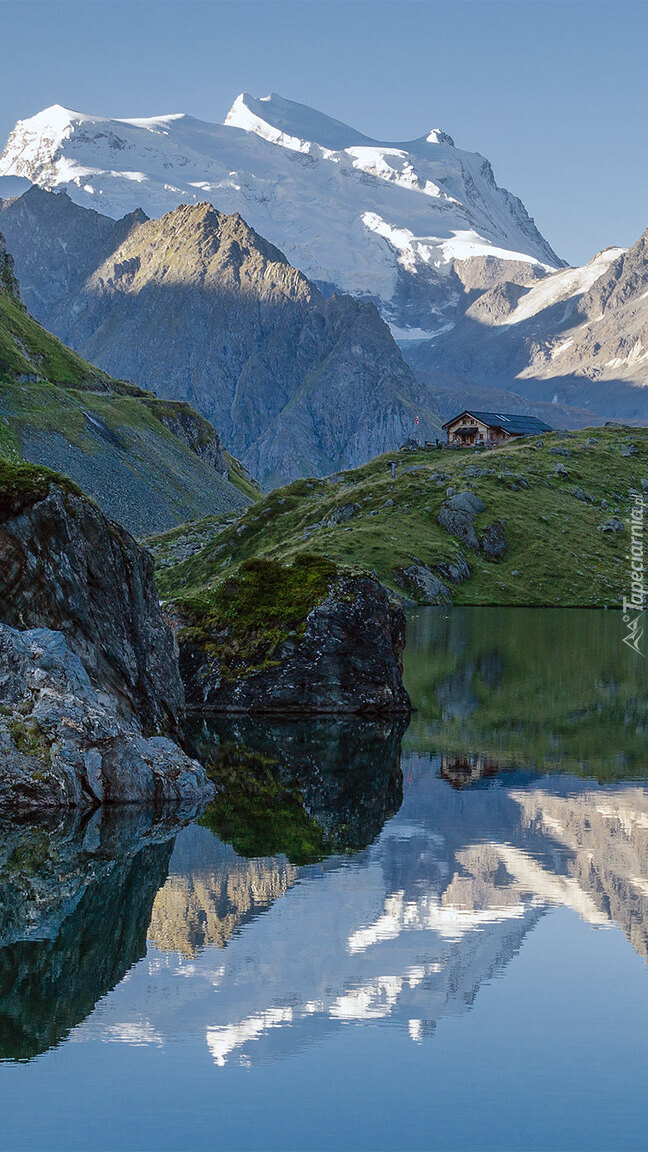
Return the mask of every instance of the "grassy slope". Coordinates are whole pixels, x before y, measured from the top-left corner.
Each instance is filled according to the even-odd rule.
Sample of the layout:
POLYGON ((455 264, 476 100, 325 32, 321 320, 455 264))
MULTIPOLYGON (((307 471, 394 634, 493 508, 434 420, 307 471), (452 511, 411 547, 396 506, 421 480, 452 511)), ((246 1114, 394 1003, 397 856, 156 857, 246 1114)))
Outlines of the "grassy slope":
POLYGON ((480 453, 470 450, 397 453, 397 478, 391 481, 388 456, 380 457, 363 467, 325 480, 302 480, 276 491, 246 511, 237 523, 224 527, 215 523, 196 526, 200 550, 178 563, 169 563, 169 542, 160 537, 153 548, 161 563, 160 586, 167 597, 194 593, 227 577, 240 562, 256 555, 290 561, 304 551, 323 555, 340 564, 372 571, 391 589, 399 589, 397 569, 410 566, 415 559, 429 566, 461 554, 473 568, 470 580, 451 588, 455 604, 618 605, 629 584, 627 554, 630 532, 604 533, 597 528, 614 515, 626 519, 631 505, 630 490, 648 476, 648 429, 604 428, 563 435, 545 434, 538 449, 536 437, 480 453), (487 506, 474 522, 478 533, 495 519, 503 518, 510 546, 504 559, 496 564, 464 547, 437 524, 437 516, 449 488, 474 490, 487 506), (328 527, 327 521, 335 510, 348 502, 360 509, 348 522, 328 527), (467 465, 494 470, 492 475, 477 478, 466 474, 467 465), (622 444, 637 445, 637 455, 622 456, 622 444), (558 478, 553 471, 560 463, 568 469, 568 479, 558 478), (585 503, 573 494, 577 486, 593 501, 585 503), (569 452, 568 456, 552 454, 552 447, 569 452), (448 479, 433 478, 441 471, 448 479), (588 436, 597 442, 588 447, 588 436))
POLYGON ((17 376, 39 377, 60 385, 76 388, 107 389, 138 393, 138 389, 126 383, 117 383, 100 370, 95 368, 49 333, 31 317, 18 301, 11 296, 0 292, 0 383, 5 384, 15 381, 17 376))
MULTIPOLYGON (((243 466, 229 458, 229 485, 161 423, 170 410, 189 407, 160 400, 128 382, 114 380, 85 361, 39 325, 13 296, 0 291, 0 459, 18 461, 23 456, 69 473, 103 505, 105 512, 137 533, 204 515, 207 511, 230 509, 243 503, 230 485, 247 499, 258 499, 258 492, 243 466), (130 505, 128 491, 133 480, 130 505)), ((192 412, 195 425, 205 424, 205 438, 215 435, 209 423, 192 412)))

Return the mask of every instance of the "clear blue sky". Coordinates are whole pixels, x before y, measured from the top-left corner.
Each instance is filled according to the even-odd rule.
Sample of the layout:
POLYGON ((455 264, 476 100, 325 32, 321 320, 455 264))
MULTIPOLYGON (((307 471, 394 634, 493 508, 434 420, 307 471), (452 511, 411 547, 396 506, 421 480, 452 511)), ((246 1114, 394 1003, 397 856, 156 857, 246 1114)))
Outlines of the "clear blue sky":
POLYGON ((3 0, 0 4, 0 29, 3 45, 0 78, 0 134, 3 143, 14 122, 54 103, 107 116, 143 116, 180 110, 208 120, 222 120, 239 90, 262 96, 272 90, 338 117, 373 137, 411 139, 436 126, 448 131, 459 146, 481 152, 492 161, 497 181, 521 197, 554 249, 571 262, 581 263, 607 244, 631 244, 648 225, 648 151, 646 147, 648 3, 524 0, 438 3, 433 0, 272 0, 135 2, 3 0))

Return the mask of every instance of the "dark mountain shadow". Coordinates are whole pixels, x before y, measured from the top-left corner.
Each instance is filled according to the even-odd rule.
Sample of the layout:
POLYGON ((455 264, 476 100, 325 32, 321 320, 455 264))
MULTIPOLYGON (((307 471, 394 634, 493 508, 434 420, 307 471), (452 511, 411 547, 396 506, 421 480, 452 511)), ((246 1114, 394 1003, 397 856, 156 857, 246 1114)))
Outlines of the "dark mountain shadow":
POLYGON ((0 830, 0 1060, 28 1060, 59 1044, 76 1025, 86 1018, 100 998, 120 981, 129 968, 145 954, 147 930, 156 893, 165 881, 175 835, 186 821, 176 812, 156 817, 152 812, 139 808, 130 811, 98 810, 88 820, 77 813, 54 814, 38 819, 2 819, 0 830))

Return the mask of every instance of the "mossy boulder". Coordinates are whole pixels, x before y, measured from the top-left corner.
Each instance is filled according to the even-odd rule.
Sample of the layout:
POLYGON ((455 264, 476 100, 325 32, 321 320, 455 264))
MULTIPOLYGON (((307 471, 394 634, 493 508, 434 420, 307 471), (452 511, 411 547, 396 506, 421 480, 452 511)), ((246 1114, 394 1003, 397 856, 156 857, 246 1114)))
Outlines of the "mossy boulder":
POLYGON ((391 601, 385 589, 371 576, 347 572, 324 558, 306 554, 297 558, 291 567, 269 560, 249 560, 223 584, 173 604, 172 612, 178 632, 180 664, 189 710, 284 713, 401 712, 410 710, 409 699, 402 683, 402 654, 405 638, 405 616, 400 606, 391 601))

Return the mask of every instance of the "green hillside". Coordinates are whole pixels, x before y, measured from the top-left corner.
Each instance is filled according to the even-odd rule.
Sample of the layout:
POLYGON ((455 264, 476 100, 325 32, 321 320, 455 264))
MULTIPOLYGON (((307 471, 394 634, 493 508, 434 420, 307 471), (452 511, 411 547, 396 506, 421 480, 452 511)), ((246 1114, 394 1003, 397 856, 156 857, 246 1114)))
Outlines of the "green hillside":
POLYGON ((648 486, 648 428, 608 427, 571 433, 551 433, 488 450, 416 451, 380 457, 361 468, 321 480, 301 480, 274 492, 247 510, 236 524, 205 523, 192 526, 182 539, 163 536, 153 542, 163 593, 168 597, 207 591, 228 576, 243 561, 257 555, 289 561, 304 551, 325 556, 339 564, 375 572, 385 585, 423 603, 426 599, 406 574, 414 568, 442 581, 447 591, 441 600, 462 604, 618 606, 624 593, 629 593, 629 514, 632 503, 631 490, 648 486), (490 560, 480 546, 476 551, 444 529, 436 520, 449 495, 472 491, 485 505, 472 524, 480 542, 488 526, 500 520, 508 546, 501 560, 490 560), (437 565, 458 567, 468 565, 470 576, 456 584, 437 565), (396 459, 396 479, 391 479, 390 459, 396 459))
POLYGON ((11 461, 28 460, 68 475, 101 505, 106 513, 140 536, 208 515, 230 516, 242 510, 259 492, 240 463, 223 451, 215 429, 186 404, 160 400, 128 382, 114 380, 61 343, 32 318, 19 300, 9 258, 0 246, 0 459, 11 461))

